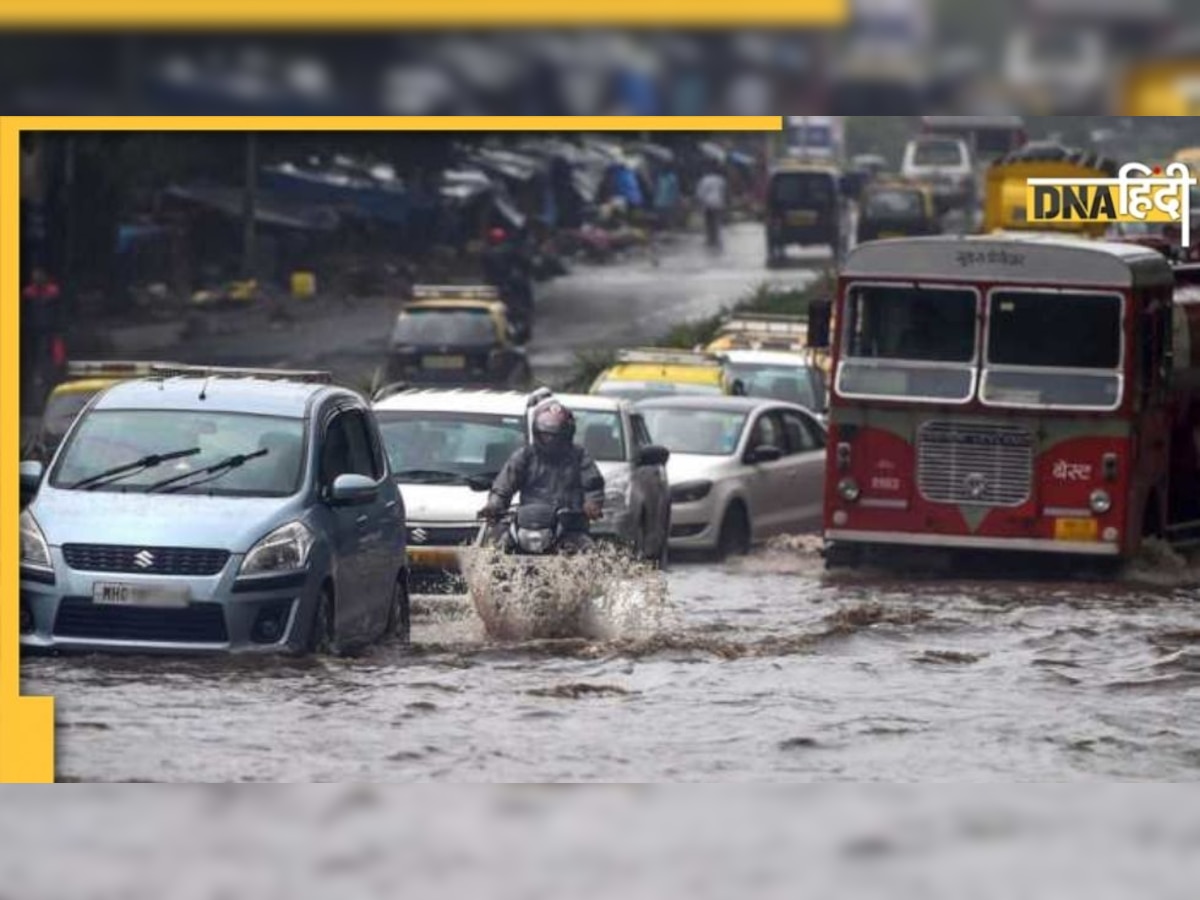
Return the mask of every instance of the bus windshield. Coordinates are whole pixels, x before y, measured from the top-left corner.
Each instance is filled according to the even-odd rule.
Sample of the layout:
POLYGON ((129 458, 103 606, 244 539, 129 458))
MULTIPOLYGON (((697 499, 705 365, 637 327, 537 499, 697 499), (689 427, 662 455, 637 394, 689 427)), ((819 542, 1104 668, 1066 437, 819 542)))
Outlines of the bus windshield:
POLYGON ((1120 405, 1122 383, 1122 299, 1115 294, 1037 292, 1019 289, 998 289, 989 295, 986 351, 981 398, 988 405, 1001 406, 1110 410, 1120 405))
POLYGON ((908 285, 865 285, 852 288, 846 303, 842 360, 837 373, 837 391, 846 397, 897 398, 960 403, 968 402, 974 391, 977 350, 978 293, 968 288, 915 287, 908 285))

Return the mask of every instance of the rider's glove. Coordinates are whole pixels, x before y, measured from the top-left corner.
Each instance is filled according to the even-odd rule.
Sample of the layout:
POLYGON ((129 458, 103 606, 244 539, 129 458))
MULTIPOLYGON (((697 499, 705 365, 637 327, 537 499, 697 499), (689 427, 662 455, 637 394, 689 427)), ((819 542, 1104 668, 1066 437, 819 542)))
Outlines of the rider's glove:
POLYGON ((603 514, 601 504, 594 501, 587 501, 584 505, 584 511, 590 520, 599 520, 603 514))

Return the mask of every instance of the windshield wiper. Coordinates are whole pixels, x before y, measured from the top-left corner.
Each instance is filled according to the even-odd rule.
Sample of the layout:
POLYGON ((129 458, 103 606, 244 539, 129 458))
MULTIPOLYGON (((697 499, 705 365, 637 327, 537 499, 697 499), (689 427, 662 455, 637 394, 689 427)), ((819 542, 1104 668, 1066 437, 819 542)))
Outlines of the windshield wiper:
POLYGON ((251 460, 265 456, 269 452, 267 447, 248 454, 235 454, 225 458, 205 468, 181 474, 152 484, 146 488, 147 493, 160 491, 168 493, 210 482, 239 467, 251 460), (191 478, 203 475, 211 476, 201 481, 190 484, 180 484, 191 478))
POLYGON ((95 489, 145 470, 173 460, 195 455, 201 452, 201 448, 195 447, 161 454, 149 454, 138 459, 87 477, 69 485, 68 489, 95 489))
POLYGON ((466 477, 462 474, 443 470, 425 469, 408 469, 393 473, 393 478, 398 481, 406 481, 412 483, 466 483, 466 477))

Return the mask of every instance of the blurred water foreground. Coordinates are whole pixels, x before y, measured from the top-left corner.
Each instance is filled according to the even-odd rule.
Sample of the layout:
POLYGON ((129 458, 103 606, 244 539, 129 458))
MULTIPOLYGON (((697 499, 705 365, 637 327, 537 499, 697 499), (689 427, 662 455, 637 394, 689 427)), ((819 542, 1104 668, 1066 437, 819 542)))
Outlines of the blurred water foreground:
POLYGON ((0 846, 4 846, 4 896, 29 900, 86 897, 137 900, 344 897, 615 897, 632 898, 764 896, 882 898, 1194 898, 1200 825, 1190 789, 1172 786, 808 787, 689 790, 681 787, 381 787, 358 785, 202 785, 118 790, 112 786, 82 785, 56 795, 9 787, 0 810, 0 846))

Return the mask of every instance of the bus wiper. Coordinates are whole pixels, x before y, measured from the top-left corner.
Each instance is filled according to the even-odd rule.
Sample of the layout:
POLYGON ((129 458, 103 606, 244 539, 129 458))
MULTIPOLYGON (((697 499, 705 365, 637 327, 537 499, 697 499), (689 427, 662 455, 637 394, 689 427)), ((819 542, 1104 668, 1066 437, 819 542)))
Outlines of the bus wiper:
POLYGON ((201 448, 195 447, 161 454, 149 454, 138 459, 84 478, 68 486, 69 489, 95 489, 145 470, 173 460, 195 455, 201 452, 201 448))
POLYGON ((154 483, 147 487, 147 493, 162 491, 168 493, 210 482, 239 467, 251 460, 265 456, 269 452, 267 447, 247 454, 235 454, 225 458, 205 468, 185 473, 154 483), (201 481, 190 484, 182 484, 187 480, 200 475, 210 476, 201 481))
POLYGON ((466 483, 466 477, 462 474, 443 470, 425 469, 406 469, 392 474, 396 481, 406 481, 412 483, 466 483))

